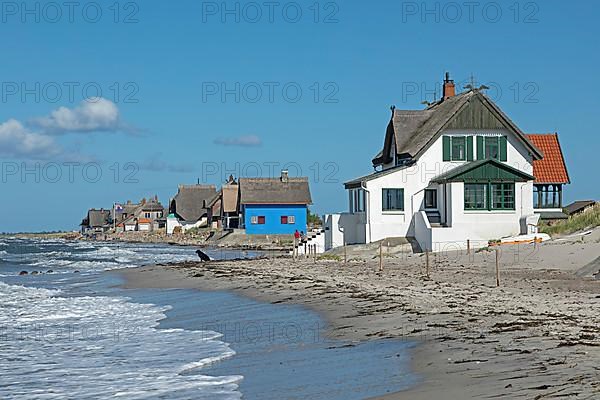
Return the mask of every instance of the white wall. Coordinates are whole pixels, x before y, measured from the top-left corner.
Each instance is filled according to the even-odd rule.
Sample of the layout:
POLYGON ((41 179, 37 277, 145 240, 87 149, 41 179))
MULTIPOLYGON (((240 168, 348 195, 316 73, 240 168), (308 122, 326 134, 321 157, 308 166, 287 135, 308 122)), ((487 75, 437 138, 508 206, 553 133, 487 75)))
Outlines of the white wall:
POLYGON ((325 221, 324 225, 325 229, 325 234, 324 245, 325 251, 338 247, 344 246, 344 239, 343 228, 340 223, 341 214, 329 214, 325 216, 325 221))
POLYGON ((150 231, 150 224, 138 224, 138 227, 139 231, 150 231))

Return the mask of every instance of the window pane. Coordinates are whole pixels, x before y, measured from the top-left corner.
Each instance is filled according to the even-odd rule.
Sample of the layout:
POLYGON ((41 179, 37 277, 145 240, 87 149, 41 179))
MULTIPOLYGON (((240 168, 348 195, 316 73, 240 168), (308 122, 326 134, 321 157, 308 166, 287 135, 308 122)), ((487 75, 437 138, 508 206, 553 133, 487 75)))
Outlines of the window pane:
POLYGON ((514 184, 510 183, 497 183, 491 184, 492 190, 492 209, 514 209, 514 184))
POLYGON ((462 161, 466 159, 466 137, 451 137, 452 151, 452 160, 462 161))
POLYGON ((404 210, 404 189, 382 189, 382 210, 386 211, 395 210, 400 210, 400 211, 404 210))
POLYGON ((281 224, 288 224, 288 217, 286 216, 281 216, 281 224))
POLYGON ((464 207, 466 209, 487 209, 487 184, 465 184, 464 207))
POLYGON ((258 216, 258 224, 265 224, 265 216, 258 216))
POLYGON ((485 157, 487 158, 498 159, 499 157, 499 152, 498 137, 485 137, 485 157))

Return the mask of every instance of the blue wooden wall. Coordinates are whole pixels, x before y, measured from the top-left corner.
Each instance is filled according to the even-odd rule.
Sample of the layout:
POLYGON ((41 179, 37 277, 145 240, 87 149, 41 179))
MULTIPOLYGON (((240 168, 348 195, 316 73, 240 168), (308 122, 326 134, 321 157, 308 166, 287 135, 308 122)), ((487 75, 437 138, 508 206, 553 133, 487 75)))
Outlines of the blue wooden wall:
POLYGON ((307 232, 307 205, 264 205, 244 205, 244 221, 247 234, 292 234, 297 230, 307 232), (295 224, 281 224, 281 216, 295 216, 295 224), (252 216, 265 216, 265 224, 251 224, 252 216))

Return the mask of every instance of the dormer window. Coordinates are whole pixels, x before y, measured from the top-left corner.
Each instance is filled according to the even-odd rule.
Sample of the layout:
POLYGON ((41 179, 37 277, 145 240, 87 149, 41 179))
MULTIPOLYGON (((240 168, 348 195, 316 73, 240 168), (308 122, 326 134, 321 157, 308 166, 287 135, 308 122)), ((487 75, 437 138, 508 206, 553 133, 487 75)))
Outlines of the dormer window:
POLYGON ((488 159, 493 159, 501 161, 507 161, 507 136, 477 136, 477 160, 488 159))
POLYGON ((473 152, 473 136, 443 136, 443 161, 471 161, 473 152))
POLYGON ((498 159, 499 157, 499 152, 498 137, 485 137, 485 158, 488 159, 498 159))
POLYGON ((466 160, 466 144, 465 137, 451 137, 451 157, 452 161, 462 161, 466 160))

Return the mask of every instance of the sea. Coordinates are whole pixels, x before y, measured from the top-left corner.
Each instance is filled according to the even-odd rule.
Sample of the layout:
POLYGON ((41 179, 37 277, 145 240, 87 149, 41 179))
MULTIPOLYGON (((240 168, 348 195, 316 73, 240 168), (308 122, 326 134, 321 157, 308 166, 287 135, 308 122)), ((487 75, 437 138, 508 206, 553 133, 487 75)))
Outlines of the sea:
MULTIPOLYGON (((399 340, 375 340, 363 342, 347 342, 326 338, 326 324, 318 314, 301 306, 264 303, 228 292, 175 289, 125 289, 118 269, 154 264, 198 259, 193 247, 147 244, 29 239, 3 236, 0 240, 0 399, 320 399, 347 400, 368 398, 409 388, 419 381, 410 370, 409 355, 416 343, 399 340)), ((258 253, 208 249, 202 249, 215 259, 254 257, 258 253)))

